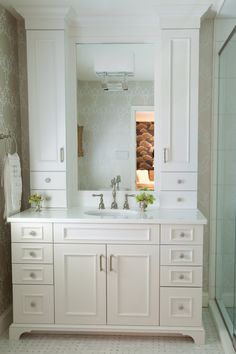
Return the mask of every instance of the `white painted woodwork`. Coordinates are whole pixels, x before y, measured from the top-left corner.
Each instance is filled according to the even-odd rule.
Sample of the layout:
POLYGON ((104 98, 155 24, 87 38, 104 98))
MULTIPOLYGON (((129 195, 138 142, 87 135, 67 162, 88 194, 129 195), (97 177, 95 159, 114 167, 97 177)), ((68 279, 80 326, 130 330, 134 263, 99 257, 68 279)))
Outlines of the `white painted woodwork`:
POLYGON ((196 191, 197 189, 197 173, 193 173, 187 172, 189 173, 179 172, 175 173, 175 172, 165 172, 161 173, 161 187, 163 191, 172 191, 170 190, 177 191, 196 191))
POLYGON ((36 223, 23 222, 19 223, 13 223, 11 224, 11 228, 12 242, 41 242, 48 243, 52 242, 53 237, 52 234, 52 223, 36 223))
POLYGON ((106 250, 105 245, 77 245, 57 244, 54 248, 55 286, 55 324, 106 324, 106 250))
POLYGON ((53 265, 37 264, 12 264, 12 280, 13 284, 53 284, 53 265))
POLYGON ((13 319, 14 323, 41 323, 45 324, 54 323, 54 307, 53 290, 53 286, 49 285, 13 285, 13 309, 14 307, 13 315, 13 319))
POLYGON ((159 262, 159 246, 149 245, 107 245, 107 252, 108 265, 107 276, 107 323, 117 325, 158 325, 159 321, 159 298, 158 294, 159 284, 159 272, 158 268, 159 262))
POLYGON ((66 167, 65 156, 66 158, 65 131, 65 64, 64 31, 46 31, 48 30, 40 31, 35 30, 31 31, 27 31, 27 49, 28 79, 29 111, 29 126, 30 148, 30 171, 65 171, 66 167))
POLYGON ((162 287, 160 290, 160 299, 161 303, 160 310, 160 326, 201 326, 202 322, 202 292, 201 288, 187 288, 165 287, 167 288, 162 287))
POLYGON ((189 244, 202 245, 203 243, 203 226, 201 225, 183 225, 177 224, 175 225, 161 225, 161 236, 160 243, 163 244, 189 244))
POLYGON ((160 248, 160 259, 161 265, 176 265, 197 266, 202 266, 203 263, 202 246, 198 246, 174 245, 161 245, 160 248))
POLYGON ((160 196, 160 204, 162 208, 177 209, 196 209, 197 207, 197 192, 179 191, 161 191, 160 196))
POLYGON ((38 172, 32 172, 30 173, 30 177, 31 189, 38 189, 61 190, 66 189, 66 172, 54 172, 48 171, 44 172, 40 172, 36 171, 38 172))
POLYGON ((38 243, 39 244, 33 243, 12 243, 12 262, 15 263, 47 263, 49 264, 53 262, 53 259, 52 244, 48 244, 38 243))
POLYGON ((67 206, 67 191, 65 190, 48 190, 46 189, 42 190, 36 189, 38 190, 31 190, 32 195, 33 194, 38 193, 36 194, 40 194, 43 196, 44 200, 42 203, 42 206, 46 208, 66 208, 67 206))
POLYGON ((202 287, 202 267, 194 267, 172 266, 161 266, 160 269, 160 286, 173 287, 173 286, 184 287, 202 287))
POLYGON ((159 244, 159 225, 139 224, 105 224, 107 223, 100 224, 92 223, 88 224, 76 223, 56 223, 54 227, 55 235, 54 233, 55 240, 54 238, 55 243, 68 243, 95 242, 102 243, 100 242, 113 243, 121 242, 124 243, 150 243, 159 244))
POLYGON ((192 172, 197 172, 198 120, 198 79, 199 73, 198 69, 199 53, 199 29, 190 29, 186 30, 180 29, 174 30, 163 30, 161 36, 161 86, 160 90, 161 100, 161 108, 159 117, 160 121, 160 128, 161 150, 162 155, 160 168, 162 172, 183 172, 187 171, 192 172))

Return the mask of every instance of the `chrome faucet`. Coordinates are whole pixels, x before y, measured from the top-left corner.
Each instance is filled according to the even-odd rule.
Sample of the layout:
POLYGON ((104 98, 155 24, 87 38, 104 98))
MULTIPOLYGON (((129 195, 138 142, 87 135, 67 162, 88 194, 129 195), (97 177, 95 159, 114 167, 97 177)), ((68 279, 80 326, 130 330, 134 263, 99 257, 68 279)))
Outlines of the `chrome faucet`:
POLYGON ((116 191, 119 190, 119 183, 121 182, 121 178, 120 176, 116 176, 118 177, 114 177, 111 181, 112 193, 113 200, 111 204, 111 209, 118 209, 118 205, 116 201, 116 191))
POLYGON ((103 199, 103 194, 92 194, 93 197, 100 197, 99 207, 97 208, 101 209, 105 209, 105 207, 103 199))
POLYGON ((128 201, 128 197, 135 197, 135 194, 125 194, 125 201, 123 207, 123 209, 127 209, 126 210, 130 209, 128 201))

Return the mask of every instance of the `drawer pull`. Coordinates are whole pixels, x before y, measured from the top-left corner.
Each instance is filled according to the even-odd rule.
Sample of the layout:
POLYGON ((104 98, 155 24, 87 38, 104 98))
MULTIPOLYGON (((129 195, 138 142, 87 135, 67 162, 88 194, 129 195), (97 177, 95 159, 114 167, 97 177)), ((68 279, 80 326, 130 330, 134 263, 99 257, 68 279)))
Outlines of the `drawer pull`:
POLYGON ((35 258, 36 257, 36 253, 33 251, 32 250, 29 254, 30 256, 35 258))
POLYGON ((180 237, 183 237, 181 238, 185 237, 185 233, 183 232, 181 232, 180 235, 180 237))
POLYGON ((33 279, 37 278, 36 277, 35 273, 31 272, 33 273, 30 273, 30 277, 33 279))
POLYGON ((32 230, 33 231, 31 231, 28 233, 32 236, 36 236, 36 232, 32 230))
POLYGON ((179 180, 178 178, 177 183, 180 184, 184 183, 184 181, 180 179, 179 180))
POLYGON ((183 280, 184 279, 184 275, 182 273, 179 277, 180 280, 183 280))
POLYGON ((179 197, 177 198, 177 202, 183 202, 185 200, 183 198, 179 197))
POLYGON ((36 303, 35 302, 31 302, 30 305, 33 309, 34 308, 36 307, 36 303))
POLYGON ((46 183, 50 183, 51 182, 51 178, 47 177, 45 180, 46 183))
POLYGON ((180 309, 178 310, 182 310, 180 311, 184 310, 184 306, 182 305, 181 304, 178 308, 180 309))
POLYGON ((182 252, 180 255, 181 260, 182 259, 186 257, 185 256, 182 252))

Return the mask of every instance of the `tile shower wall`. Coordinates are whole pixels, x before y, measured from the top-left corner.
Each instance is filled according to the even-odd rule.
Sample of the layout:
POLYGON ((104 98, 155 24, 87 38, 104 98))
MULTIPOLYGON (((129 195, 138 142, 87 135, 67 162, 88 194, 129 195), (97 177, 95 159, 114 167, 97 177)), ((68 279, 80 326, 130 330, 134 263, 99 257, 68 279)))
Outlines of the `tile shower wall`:
MULTIPOLYGON (((27 132, 23 134, 25 147, 22 150, 21 135, 21 129, 25 130, 21 125, 21 112, 24 116, 24 125, 27 121, 26 94, 27 96, 25 73, 26 75, 25 49, 25 35, 22 24, 17 23, 16 19, 0 5, 0 131, 8 129, 16 135, 18 150, 21 158, 24 189, 24 196, 27 196, 28 185, 27 168, 28 164, 27 137, 27 132)), ((10 242, 10 229, 3 219, 4 201, 3 189, 0 186, 0 316, 6 310, 11 303, 11 265, 10 242)), ((0 175, 2 172, 2 162, 5 152, 5 141, 0 141, 0 175)), ((15 150, 14 143, 10 148, 12 152, 15 150)), ((23 202, 24 206, 26 206, 26 202, 23 202)))

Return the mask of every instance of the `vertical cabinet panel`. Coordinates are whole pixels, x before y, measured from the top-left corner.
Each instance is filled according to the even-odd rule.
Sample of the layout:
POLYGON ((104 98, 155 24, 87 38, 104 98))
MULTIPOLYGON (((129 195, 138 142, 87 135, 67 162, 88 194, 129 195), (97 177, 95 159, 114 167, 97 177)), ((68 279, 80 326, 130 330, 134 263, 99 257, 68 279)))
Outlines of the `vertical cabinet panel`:
POLYGON ((29 118, 30 140, 30 160, 31 170, 36 171, 52 171, 65 170, 65 74, 65 66, 64 31, 27 31, 27 54, 28 70, 29 118))
POLYGON ((54 247, 55 287, 55 323, 60 324, 106 324, 106 261, 105 254, 106 250, 105 245, 76 245, 72 244, 68 245, 63 244, 59 244, 54 247))
POLYGON ((162 152, 161 159, 161 170, 170 172, 187 171, 197 171, 197 142, 198 136, 197 132, 198 122, 198 73, 199 37, 198 30, 163 30, 162 33, 161 89, 161 103, 160 128, 161 148, 162 152))
POLYGON ((157 325, 159 320, 159 289, 159 250, 158 246, 142 245, 107 245, 107 252, 108 265, 107 276, 107 323, 111 325, 113 324, 124 325, 157 325))

